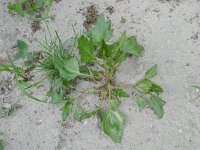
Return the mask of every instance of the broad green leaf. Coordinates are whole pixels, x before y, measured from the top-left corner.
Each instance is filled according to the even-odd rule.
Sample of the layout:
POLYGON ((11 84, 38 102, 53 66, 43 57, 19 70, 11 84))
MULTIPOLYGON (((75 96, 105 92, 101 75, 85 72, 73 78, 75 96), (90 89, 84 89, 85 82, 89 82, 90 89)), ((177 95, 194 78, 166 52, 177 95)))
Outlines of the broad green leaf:
POLYGON ((24 58, 27 56, 28 45, 23 41, 21 40, 17 40, 17 46, 19 50, 19 53, 16 54, 16 57, 17 59, 24 58))
POLYGON ((163 92, 163 89, 158 85, 153 83, 150 90, 152 92, 154 92, 158 94, 163 92))
POLYGON ((135 88, 141 93, 146 94, 149 92, 152 86, 153 82, 151 82, 151 81, 147 79, 142 79, 144 80, 141 80, 137 83, 135 88))
POLYGON ((21 4, 16 3, 15 6, 15 8, 14 8, 18 15, 21 15, 19 16, 24 17, 24 12, 21 4))
POLYGON ((163 90, 160 86, 149 80, 145 78, 146 79, 141 80, 137 83, 135 87, 140 93, 147 94, 150 92, 154 92, 158 94, 163 92, 163 90))
POLYGON ((150 101, 150 107, 159 118, 162 118, 164 114, 163 105, 164 107, 165 101, 161 100, 159 97, 155 96, 152 95, 150 101))
POLYGON ((134 56, 139 57, 141 56, 144 49, 141 45, 139 45, 137 41, 135 36, 128 37, 126 36, 126 32, 124 32, 119 40, 119 45, 120 49, 129 54, 134 55, 134 56))
POLYGON ((129 94, 127 93, 122 89, 117 88, 113 90, 113 94, 118 98, 128 98, 129 96, 129 94))
POLYGON ((74 115, 74 119, 80 122, 81 120, 82 115, 84 111, 82 107, 81 107, 79 104, 76 108, 74 115))
POLYGON ((148 79, 153 77, 157 75, 157 70, 156 72, 157 68, 157 64, 155 64, 155 65, 150 68, 150 69, 146 71, 145 75, 145 79, 146 77, 148 79))
POLYGON ((74 103, 75 102, 71 99, 69 99, 65 104, 61 110, 61 115, 64 122, 66 119, 72 111, 72 107, 74 103))
POLYGON ((83 35, 78 39, 78 45, 79 51, 81 58, 81 62, 88 64, 93 64, 94 62, 94 49, 91 42, 88 38, 83 35))
POLYGON ((17 46, 20 50, 25 51, 28 49, 28 45, 26 44, 27 43, 21 40, 17 40, 17 46))
POLYGON ((144 109, 147 104, 145 99, 141 96, 137 96, 136 98, 136 102, 138 106, 140 109, 140 110, 144 109))
POLYGON ((116 110, 119 106, 120 103, 116 100, 111 100, 109 101, 110 107, 114 110, 116 110))
POLYGON ((59 74, 63 79, 64 79, 68 81, 75 79, 77 76, 81 75, 81 74, 79 70, 79 66, 78 62, 76 58, 70 58, 63 60, 64 59, 59 59, 55 60, 55 66, 57 70, 58 68, 59 74))
POLYGON ((125 122, 124 116, 120 113, 116 111, 110 110, 110 111, 103 115, 102 126, 102 128, 105 134, 109 136, 113 141, 118 143, 121 142, 123 131, 123 126, 125 122))
POLYGON ((112 31, 111 26, 111 22, 110 20, 108 21, 105 20, 104 16, 100 15, 102 16, 99 16, 97 21, 95 25, 91 30, 86 33, 86 35, 87 35, 92 39, 93 45, 98 46, 100 46, 102 42, 103 41, 107 41, 112 38, 113 29, 112 31))

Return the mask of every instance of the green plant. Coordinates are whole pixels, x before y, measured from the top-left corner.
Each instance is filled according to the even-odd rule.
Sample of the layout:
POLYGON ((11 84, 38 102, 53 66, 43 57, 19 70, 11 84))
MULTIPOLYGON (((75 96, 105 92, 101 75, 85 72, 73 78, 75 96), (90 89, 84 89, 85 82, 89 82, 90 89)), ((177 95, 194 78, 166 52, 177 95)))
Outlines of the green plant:
MULTIPOLYGON (((74 49, 74 43, 71 49, 66 49, 63 44, 56 31, 56 39, 54 40, 51 38, 50 46, 46 39, 45 44, 42 44, 45 49, 42 54, 43 55, 43 59, 39 62, 37 66, 37 70, 39 70, 45 73, 45 77, 50 81, 50 85, 51 85, 48 95, 52 97, 52 102, 55 103, 61 102, 65 100, 68 100, 69 98, 70 97, 66 96, 72 89, 74 89, 75 82, 75 78, 80 77, 87 77, 91 76, 89 74, 85 74, 81 72, 79 67, 79 63, 77 59, 73 54, 72 52, 74 49)), ((49 32, 50 33, 50 37, 51 37, 51 33, 49 32)))
POLYGON ((4 143, 3 139, 0 139, 0 150, 3 150, 4 149, 4 145, 3 147, 4 143))
POLYGON ((120 24, 121 23, 123 24, 126 23, 126 18, 125 18, 121 16, 120 24))
POLYGON ((14 74, 14 76, 13 80, 19 88, 20 88, 24 95, 28 96, 28 97, 33 99, 37 101, 44 102, 33 96, 29 93, 27 91, 28 89, 32 89, 33 88, 38 87, 42 80, 36 83, 30 83, 32 77, 30 74, 30 73, 35 67, 35 55, 36 57, 38 53, 32 53, 28 52, 28 46, 24 41, 18 40, 17 41, 17 46, 19 50, 19 52, 15 55, 16 59, 23 59, 28 61, 30 61, 26 63, 26 65, 21 66, 17 66, 14 62, 10 55, 8 55, 8 58, 9 62, 5 64, 4 63, 0 63, 0 71, 3 72, 8 72, 12 74, 14 74))
POLYGON ((35 20, 39 20, 49 18, 48 13, 53 1, 54 0, 15 0, 15 2, 13 3, 9 3, 8 6, 8 10, 9 14, 17 13, 19 16, 23 17, 27 15, 32 19, 35 20))
MULTIPOLYGON (((81 121, 95 115, 98 117, 101 124, 101 128, 105 134, 109 136, 114 142, 121 142, 123 131, 123 127, 126 121, 124 115, 119 109, 121 103, 121 99, 129 97, 129 94, 124 90, 127 88, 131 88, 137 92, 136 102, 140 110, 144 109, 146 107, 151 108, 160 119, 164 115, 163 107, 165 103, 158 95, 163 92, 163 89, 152 81, 150 79, 157 75, 157 65, 155 65, 148 70, 146 72, 142 79, 135 83, 118 83, 114 77, 118 66, 129 57, 133 56, 136 57, 141 57, 144 49, 137 41, 135 36, 128 37, 125 31, 116 42, 112 43, 109 41, 113 36, 113 31, 111 21, 106 21, 104 17, 100 16, 97 21, 96 25, 91 29, 85 33, 79 36, 76 35, 74 42, 69 48, 66 48, 57 33, 55 39, 53 39, 50 33, 50 43, 46 39, 44 44, 42 44, 45 49, 42 53, 43 57, 38 63, 36 69, 44 73, 44 78, 49 80, 51 85, 47 95, 51 97, 51 103, 65 102, 61 109, 61 113, 63 121, 67 119, 73 111, 74 120, 81 121), (80 100, 88 94, 97 94, 99 97, 99 104, 92 110, 85 110, 81 105, 80 100), (80 92, 76 86, 77 79, 81 79, 86 78, 95 83, 95 86, 86 88, 81 91, 80 92), (80 55, 80 60, 75 56, 76 44, 78 43, 77 47, 80 55), (72 97, 69 93, 73 90, 77 90, 77 95, 72 97), (104 103, 107 105, 100 105, 104 103)), ((26 90, 29 83, 27 81, 18 79, 16 83, 21 81, 21 85, 17 84, 25 95, 38 101, 42 101, 29 94, 26 90)), ((29 86, 34 87, 43 81, 43 79, 37 84, 32 84, 29 86)), ((20 73, 14 71, 13 73, 18 76, 22 74, 20 73)), ((5 69, 5 71, 10 71, 5 69)), ((17 67, 11 66, 15 68, 17 67)))
MULTIPOLYGON (((105 134, 111 137, 112 140, 116 142, 120 142, 122 137, 123 127, 125 122, 125 118, 123 114, 118 110, 119 104, 121 103, 120 98, 125 98, 130 96, 123 89, 127 87, 130 87, 138 92, 138 96, 136 98, 136 102, 140 109, 142 109, 149 106, 160 119, 164 113, 163 109, 164 101, 158 97, 158 94, 162 93, 163 89, 158 85, 151 81, 150 78, 156 76, 157 65, 155 65, 146 72, 144 78, 134 84, 117 83, 114 79, 115 72, 120 63, 124 61, 132 55, 136 57, 140 57, 144 48, 138 44, 135 36, 127 37, 126 32, 123 33, 119 39, 111 45, 109 41, 112 37, 113 31, 111 27, 111 21, 106 21, 104 17, 100 16, 97 21, 96 25, 90 30, 83 35, 79 36, 78 43, 79 51, 82 63, 89 65, 97 66, 102 68, 103 72, 97 71, 98 76, 101 76, 102 78, 101 84, 97 87, 95 87, 95 90, 99 96, 100 100, 105 100, 109 106, 106 108, 99 106, 92 114, 96 113, 99 118, 101 123, 101 127, 105 134)), ((84 114, 80 106, 77 107, 79 114, 84 114)), ((83 120, 79 117, 79 119, 74 118, 79 121, 83 120)))

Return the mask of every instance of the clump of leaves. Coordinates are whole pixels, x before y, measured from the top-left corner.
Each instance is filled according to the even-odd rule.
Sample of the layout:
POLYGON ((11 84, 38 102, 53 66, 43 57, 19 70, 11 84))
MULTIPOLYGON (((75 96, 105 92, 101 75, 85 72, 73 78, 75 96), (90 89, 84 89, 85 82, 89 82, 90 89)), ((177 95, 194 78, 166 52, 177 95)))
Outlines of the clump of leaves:
POLYGON ((16 84, 21 90, 24 95, 37 101, 43 102, 43 101, 31 95, 27 90, 28 90, 39 86, 40 81, 36 83, 31 83, 32 75, 29 73, 35 69, 36 62, 39 61, 34 59, 38 58, 38 55, 40 53, 34 53, 28 52, 28 46, 25 42, 21 40, 17 40, 17 47, 19 51, 18 52, 14 57, 16 58, 12 58, 9 54, 8 56, 8 60, 10 60, 6 63, 0 63, 0 72, 8 72, 12 74, 14 74, 13 80, 16 84), (13 59, 21 59, 26 60, 26 66, 25 64, 20 66, 15 63, 13 59))
POLYGON ((66 49, 63 44, 59 36, 56 31, 56 38, 55 40, 51 39, 50 45, 46 39, 44 46, 45 50, 43 53, 43 59, 38 63, 37 68, 39 70, 45 73, 45 77, 50 81, 51 88, 50 86, 49 94, 52 98, 52 102, 55 103, 61 102, 64 100, 69 99, 69 97, 64 97, 74 88, 75 80, 78 77, 89 77, 89 74, 85 74, 80 71, 78 59, 76 58, 72 52, 74 48, 74 46, 71 47, 71 49, 66 49))
POLYGON ((114 80, 114 76, 118 66, 130 56, 141 57, 144 48, 140 45, 138 43, 135 36, 127 36, 126 32, 123 32, 120 38, 116 42, 112 43, 109 42, 113 35, 113 30, 111 26, 111 21, 106 21, 104 17, 100 16, 97 21, 96 25, 90 30, 83 35, 80 36, 78 40, 78 45, 81 61, 83 63, 87 65, 91 65, 96 66, 102 68, 103 72, 98 72, 99 76, 102 76, 102 84, 98 87, 96 89, 101 100, 105 100, 109 106, 107 109, 101 107, 97 109, 96 113, 100 120, 102 129, 106 135, 107 135, 115 142, 120 142, 122 137, 123 130, 123 126, 125 123, 125 117, 118 109, 121 102, 119 98, 126 98, 130 96, 125 92, 124 87, 130 87, 138 92, 138 96, 136 98, 136 102, 140 109, 147 107, 151 108, 158 117, 160 118, 164 115, 163 106, 166 103, 157 95, 163 92, 163 89, 158 85, 149 79, 157 75, 156 74, 157 65, 155 65, 146 72, 144 78, 134 84, 130 84, 118 83, 114 80))
MULTIPOLYGON (((74 120, 81 121, 95 115, 99 118, 102 131, 107 135, 115 142, 120 142, 122 138, 124 123, 125 125, 125 117, 119 109, 122 98, 128 98, 129 94, 124 90, 127 88, 131 88, 137 92, 136 102, 140 110, 144 109, 146 107, 150 108, 161 119, 164 113, 163 108, 165 102, 158 95, 163 92, 162 88, 150 79, 157 75, 157 65, 152 66, 149 70, 147 70, 143 78, 135 83, 118 83, 114 77, 118 66, 129 57, 133 56, 136 57, 141 57, 144 49, 137 41, 135 36, 127 36, 126 32, 123 32, 119 39, 111 44, 110 40, 113 36, 113 31, 111 21, 106 21, 104 17, 100 15, 95 26, 85 33, 75 38, 75 42, 77 41, 78 45, 78 49, 80 56, 79 60, 74 54, 74 52, 76 43, 72 45, 70 49, 64 47, 63 43, 56 32, 56 39, 53 39, 50 33, 50 44, 46 39, 43 45, 46 50, 42 52, 43 58, 38 64, 36 69, 45 73, 44 78, 50 80, 50 89, 47 95, 52 97, 52 103, 65 102, 61 110, 62 119, 66 120, 73 111, 74 120), (100 103, 92 110, 85 110, 77 100, 83 99, 86 95, 96 93, 99 97, 100 103), (73 97, 69 94, 71 90, 76 90, 76 85, 77 79, 81 79, 86 78, 95 83, 95 87, 90 87, 79 92, 77 96, 73 97), (108 104, 102 106, 102 101, 108 104)), ((22 92, 29 97, 41 102, 26 91, 29 84, 23 80, 17 79, 18 86, 22 87, 22 92)), ((32 86, 36 84, 31 84, 32 86)))
POLYGON ((8 6, 8 11, 10 14, 14 14, 15 13, 22 17, 24 17, 28 15, 29 17, 30 18, 34 20, 41 20, 49 18, 48 13, 53 1, 54 0, 15 0, 15 2, 13 3, 9 3, 8 6))

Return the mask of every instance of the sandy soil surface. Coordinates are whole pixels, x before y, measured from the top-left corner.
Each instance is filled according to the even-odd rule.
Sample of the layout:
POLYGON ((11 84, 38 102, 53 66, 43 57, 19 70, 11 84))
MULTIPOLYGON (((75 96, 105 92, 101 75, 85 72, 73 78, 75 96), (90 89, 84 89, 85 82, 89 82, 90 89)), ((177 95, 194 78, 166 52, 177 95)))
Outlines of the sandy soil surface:
MULTIPOLYGON (((51 10, 51 14, 55 15, 55 19, 49 22, 49 26, 51 30, 57 30, 63 40, 73 36, 73 31, 71 27, 73 25, 76 30, 81 32, 84 31, 83 22, 85 18, 83 12, 88 5, 92 2, 96 4, 99 12, 111 19, 113 24, 115 38, 119 37, 122 32, 126 30, 128 35, 136 35, 140 44, 145 47, 145 52, 143 57, 138 59, 129 59, 121 65, 116 74, 116 80, 125 82, 129 81, 133 82, 147 69, 154 64, 158 64, 158 75, 154 80, 163 86, 165 91, 162 97, 167 102, 164 107, 165 113, 164 117, 160 120, 148 108, 141 112, 136 105, 134 95, 122 103, 120 110, 125 114, 127 121, 124 130, 123 138, 120 144, 113 143, 110 138, 106 137, 99 128, 97 118, 93 117, 82 123, 76 122, 70 119, 62 124, 59 110, 61 105, 41 104, 24 97, 15 85, 8 85, 5 83, 1 83, 1 87, 0 102, 0 107, 7 107, 19 100, 17 109, 14 114, 0 119, 0 134, 5 140, 5 150, 100 150, 199 150, 200 138, 200 99, 195 99, 196 93, 193 93, 190 86, 196 84, 200 84, 200 41, 198 37, 200 36, 200 0, 182 0, 178 3, 172 0, 98 0, 94 1, 82 0, 63 0, 58 3, 54 3, 51 10), (110 6, 114 7, 114 11, 111 15, 106 8, 110 6), (121 15, 127 20, 125 24, 120 23, 121 15)), ((31 50, 36 51, 41 50, 41 48, 35 39, 43 39, 45 35, 45 24, 41 24, 43 29, 33 33, 30 27, 32 22, 17 16, 10 16, 7 12, 8 0, 1 0, 0 5, 0 54, 3 55, 7 52, 12 53, 12 48, 15 44, 17 39, 24 39, 29 45, 31 50)), ((86 81, 79 84, 79 86, 87 86, 91 84, 86 81)), ((42 95, 43 91, 35 91, 35 94, 42 95)), ((91 101, 96 97, 87 97, 91 101)))

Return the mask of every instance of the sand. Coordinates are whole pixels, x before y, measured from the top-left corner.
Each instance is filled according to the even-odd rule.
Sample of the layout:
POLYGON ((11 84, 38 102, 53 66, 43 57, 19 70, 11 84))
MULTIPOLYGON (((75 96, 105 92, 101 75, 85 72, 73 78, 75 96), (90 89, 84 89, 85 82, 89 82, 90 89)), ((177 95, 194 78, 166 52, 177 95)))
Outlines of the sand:
MULTIPOLYGON (((1 85, 5 89, 5 93, 0 95, 0 103, 1 107, 7 107, 19 100, 17 109, 14 114, 0 119, 0 135, 5 139, 5 150, 110 150, 199 150, 200 136, 200 99, 195 99, 197 93, 190 86, 200 84, 200 41, 198 37, 200 34, 200 1, 196 0, 181 0, 178 4, 176 1, 142 0, 98 0, 94 1, 82 0, 63 0, 58 3, 54 3, 51 9, 50 14, 55 15, 55 19, 49 22, 49 26, 52 31, 56 29, 64 40, 73 36, 72 24, 79 33, 85 31, 83 24, 84 17, 83 10, 92 2, 98 6, 98 11, 112 20, 114 31, 114 37, 118 38, 123 31, 127 31, 127 35, 133 35, 137 36, 138 42, 145 47, 145 52, 143 57, 137 59, 131 58, 125 61, 119 68, 116 74, 116 80, 123 82, 134 82, 150 67, 154 64, 158 64, 158 75, 153 80, 164 87, 164 93, 160 96, 167 102, 164 107, 165 113, 163 119, 158 119, 149 108, 141 112, 136 105, 134 94, 128 99, 123 101, 120 110, 125 114, 127 122, 124 129, 123 138, 120 144, 117 144, 103 134, 99 127, 98 121, 96 117, 91 118, 82 123, 77 122, 70 119, 63 123, 59 112, 61 105, 44 104, 33 101, 22 95, 15 85, 9 85, 9 89, 1 85), (111 14, 105 9, 109 6, 114 6, 114 12, 111 14), (125 24, 120 23, 121 15, 127 20, 125 24)), ((27 42, 30 50, 35 51, 42 50, 36 39, 43 40, 45 35, 45 23, 41 24, 43 29, 33 33, 31 29, 31 21, 15 15, 11 17, 7 12, 8 0, 1 0, 0 5, 0 54, 5 56, 6 52, 12 53, 12 48, 15 44, 17 39, 21 39, 27 42)), ((89 82, 85 81, 78 84, 79 87, 89 86, 89 82)), ((42 95, 45 91, 33 91, 37 95, 42 95)), ((95 96, 90 96, 87 101, 95 100, 95 96)), ((127 90, 131 95, 131 90, 127 90)))

